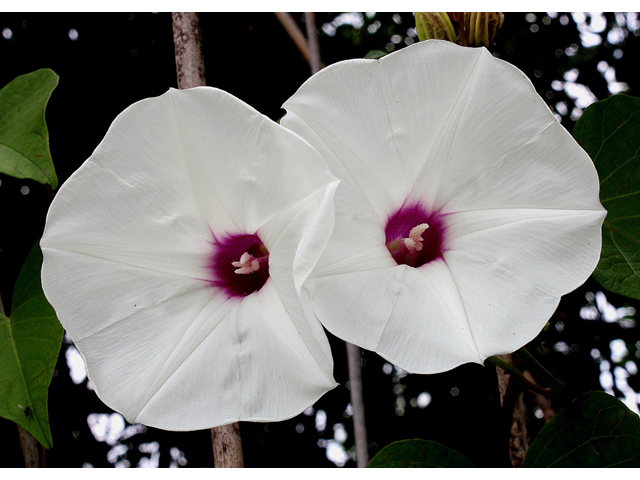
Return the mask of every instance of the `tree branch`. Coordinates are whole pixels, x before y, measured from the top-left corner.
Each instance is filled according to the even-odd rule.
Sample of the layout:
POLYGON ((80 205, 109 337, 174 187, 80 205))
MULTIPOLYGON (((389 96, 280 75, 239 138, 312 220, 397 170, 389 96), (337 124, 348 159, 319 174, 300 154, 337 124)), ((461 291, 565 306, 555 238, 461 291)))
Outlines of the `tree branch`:
POLYGON ((361 371, 361 349, 350 343, 346 342, 349 377, 349 386, 351 402, 353 413, 354 432, 356 451, 356 463, 358 468, 365 468, 369 460, 368 445, 363 396, 363 385, 361 371))
POLYGON ((301 29, 300 29, 290 13, 284 12, 274 12, 274 13, 301 53, 307 63, 311 66, 311 56, 308 43, 301 29))
POLYGON ((217 468, 243 468, 244 464, 239 422, 211 429, 214 460, 214 466, 217 468))
POLYGON ((172 16, 174 43, 177 74, 177 83, 179 89, 186 89, 206 85, 204 63, 202 48, 202 38, 198 14, 189 12, 184 13, 178 12, 173 12, 172 16))
POLYGON ((309 62, 312 74, 316 73, 322 68, 317 30, 315 12, 304 12, 309 50, 309 62))
POLYGON ((37 439, 21 426, 17 425, 20 443, 22 450, 24 462, 26 468, 44 468, 44 448, 39 443, 37 439))

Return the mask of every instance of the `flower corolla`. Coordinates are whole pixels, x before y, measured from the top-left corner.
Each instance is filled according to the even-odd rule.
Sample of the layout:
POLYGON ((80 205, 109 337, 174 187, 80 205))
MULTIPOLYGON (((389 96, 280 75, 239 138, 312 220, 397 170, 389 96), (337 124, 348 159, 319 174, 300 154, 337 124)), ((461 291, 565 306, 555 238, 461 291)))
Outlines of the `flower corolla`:
POLYGON ((485 48, 464 48, 446 41, 430 40, 407 47, 378 60, 350 60, 331 65, 313 76, 283 105, 287 112, 280 124, 301 135, 320 152, 334 174, 343 180, 336 192, 336 223, 331 239, 302 288, 322 324, 337 337, 377 353, 405 370, 416 373, 437 373, 468 362, 482 363, 488 356, 513 352, 534 338, 552 315, 562 295, 577 288, 592 273, 600 256, 602 223, 606 213, 600 203, 598 177, 592 161, 554 117, 525 75, 513 66, 492 56, 485 48))
POLYGON ((172 90, 161 96, 137 102, 118 116, 93 154, 62 186, 49 210, 41 244, 44 258, 42 276, 45 293, 87 364, 88 375, 99 397, 128 420, 170 430, 197 430, 239 421, 277 421, 297 415, 335 385, 330 347, 321 324, 306 311, 299 298, 299 287, 317 260, 333 229, 333 196, 337 183, 316 151, 295 134, 276 124, 233 96, 213 88, 201 87, 189 90, 172 90))

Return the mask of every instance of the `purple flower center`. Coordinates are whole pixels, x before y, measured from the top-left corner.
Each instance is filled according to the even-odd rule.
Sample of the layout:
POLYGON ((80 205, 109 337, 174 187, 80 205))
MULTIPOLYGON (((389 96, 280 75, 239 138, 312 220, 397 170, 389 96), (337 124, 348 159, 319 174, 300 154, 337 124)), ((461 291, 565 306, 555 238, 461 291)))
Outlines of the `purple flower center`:
POLYGON ((391 255, 398 264, 405 264, 417 268, 436 259, 441 258, 444 251, 444 239, 446 227, 443 216, 437 211, 429 211, 420 204, 416 203, 409 205, 405 204, 388 219, 385 229, 386 239, 386 245, 391 255))
POLYGON ((269 253, 262 241, 256 234, 230 234, 219 239, 214 236, 213 250, 208 267, 211 273, 210 283, 214 286, 219 288, 229 297, 243 297, 261 289, 269 277, 268 259, 269 253))

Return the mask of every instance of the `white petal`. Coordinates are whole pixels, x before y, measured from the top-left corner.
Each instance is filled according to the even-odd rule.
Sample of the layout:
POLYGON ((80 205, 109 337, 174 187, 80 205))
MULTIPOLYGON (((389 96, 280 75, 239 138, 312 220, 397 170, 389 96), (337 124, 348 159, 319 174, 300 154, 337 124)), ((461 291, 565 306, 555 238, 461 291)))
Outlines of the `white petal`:
POLYGON ((226 93, 208 87, 174 92, 136 103, 120 115, 90 159, 61 187, 50 209, 43 239, 43 288, 63 324, 86 360, 89 376, 100 398, 130 420, 177 431, 207 428, 237 420, 279 420, 298 414, 334 385, 329 345, 320 323, 312 316, 306 317, 295 287, 294 274, 306 277, 322 251, 333 226, 332 198, 336 183, 317 153, 306 142, 226 93), (230 299, 209 282, 213 234, 253 233, 277 217, 281 222, 280 231, 302 232, 282 241, 275 235, 264 243, 277 254, 268 260, 275 273, 259 291, 247 297, 230 299), (292 265, 287 258, 290 252, 297 260, 292 265), (308 226, 311 238, 303 236, 308 226))
POLYGON ((329 345, 322 326, 308 309, 308 305, 300 300, 300 286, 314 267, 324 248, 333 229, 334 212, 333 205, 333 196, 337 182, 329 188, 322 190, 275 216, 259 229, 259 234, 270 250, 269 263, 269 272, 279 297, 285 305, 291 322, 305 343, 308 351, 315 360, 318 368, 323 372, 328 382, 333 382, 333 362, 329 345))
POLYGON ((138 102, 127 109, 115 120, 105 138, 82 168, 82 175, 74 174, 59 191, 48 215, 56 220, 48 222, 44 239, 46 246, 89 254, 159 271, 203 278, 206 265, 201 263, 202 256, 210 250, 211 232, 253 233, 272 216, 334 180, 315 151, 302 140, 226 92, 206 87, 186 91, 172 90, 159 97, 138 102), (75 228, 73 239, 68 236, 68 228, 75 228))
POLYGON ((296 415, 313 403, 328 390, 336 385, 331 378, 327 378, 312 357, 274 289, 270 280, 261 290, 239 302, 208 336, 204 338, 183 362, 173 361, 176 367, 144 407, 136 420, 153 426, 159 417, 163 419, 163 427, 175 430, 194 430, 237 421, 279 421, 296 415), (192 411, 198 415, 185 414, 192 411))
POLYGON ((341 274, 310 278, 302 288, 308 291, 314 311, 324 326, 336 336, 370 350, 374 350, 383 331, 387 319, 391 314, 395 297, 402 287, 402 278, 398 278, 399 269, 393 268, 350 272, 341 274))
MULTIPOLYGON (((58 250, 51 252, 44 246, 43 285, 47 296, 52 302, 63 325, 76 344, 87 365, 88 375, 98 395, 106 404, 120 412, 131 422, 135 422, 140 411, 146 403, 156 381, 167 374, 167 360, 188 332, 212 331, 234 304, 204 282, 150 272, 107 260, 58 250)), ((188 348, 177 350, 184 357, 190 353, 188 348)), ((202 332, 199 338, 193 334, 195 342, 202 341, 202 332)), ((153 424, 162 427, 162 421, 158 420, 153 424)), ((174 404, 173 409, 185 411, 174 404)))
POLYGON ((280 124, 301 135, 319 151, 335 175, 357 185, 380 217, 385 218, 403 203, 452 109, 457 102, 480 53, 480 49, 462 48, 448 42, 429 41, 420 43, 377 60, 349 60, 329 66, 310 78, 283 106, 287 111, 280 124))
MULTIPOLYGON (((222 91, 205 87, 186 90, 170 90, 176 118, 180 131, 180 139, 190 160, 191 179, 204 215, 209 219, 209 212, 218 212, 220 205, 241 231, 254 232, 277 212, 285 209, 314 192, 319 188, 335 180, 318 154, 304 141, 234 97, 222 91), (217 111, 224 111, 224 115, 218 115, 217 111)), ((216 218, 210 218, 210 224, 215 225, 216 218)))
POLYGON ((487 51, 481 48, 481 54, 456 104, 452 107, 447 119, 412 189, 412 197, 432 196, 434 208, 447 212, 489 208, 535 208, 592 209, 602 211, 598 195, 598 178, 592 161, 571 136, 556 120, 527 77, 510 64, 496 59, 487 51))
POLYGON ((86 362, 90 379, 98 395, 106 404, 123 414, 127 420, 170 430, 196 430, 241 420, 256 421, 279 421, 298 414, 335 386, 332 376, 332 360, 328 342, 319 323, 305 324, 304 317, 291 315, 300 303, 283 305, 270 279, 260 291, 240 300, 228 300, 203 282, 156 275, 100 259, 63 252, 47 256, 42 282, 47 285, 47 295, 55 299, 57 312, 86 362), (85 295, 68 295, 82 290, 85 295))
POLYGON ((488 265, 500 264, 519 277, 526 277, 529 282, 552 295, 560 296, 580 286, 596 266, 601 248, 601 226, 605 216, 604 212, 592 210, 578 211, 573 210, 513 209, 496 209, 457 213, 448 216, 448 251, 464 252, 480 259, 488 265))
POLYGON ((531 340, 545 325, 562 295, 580 286, 596 266, 601 248, 601 227, 604 216, 603 212, 591 210, 581 212, 572 210, 508 209, 465 212, 450 215, 448 219, 450 242, 444 256, 458 285, 478 349, 484 357, 511 352, 531 340))
POLYGON ((600 230, 605 213, 598 200, 598 178, 592 161, 555 119, 523 73, 482 49, 463 48, 445 41, 425 41, 375 61, 347 61, 326 68, 307 81, 284 106, 288 111, 281 124, 305 137, 323 156, 334 173, 343 180, 336 193, 336 226, 329 243, 303 288, 308 288, 315 312, 328 329, 347 341, 372 349, 409 371, 432 372, 468 361, 480 362, 487 356, 517 349, 538 333, 557 304, 560 296, 580 285, 596 266, 600 251, 600 230), (404 203, 418 203, 444 214, 446 262, 434 261, 413 271, 410 267, 390 265, 383 232, 387 221, 404 203), (411 304, 443 320, 434 325, 414 323, 411 304), (525 318, 514 319, 517 304, 528 310, 525 318), (420 360, 430 350, 444 358, 420 360), (488 305, 489 292, 496 290, 495 301, 488 305), (423 282, 413 279, 418 272, 423 282))
POLYGON ((550 294, 531 283, 526 278, 514 276, 511 271, 499 264, 492 265, 465 252, 453 251, 445 256, 460 295, 464 302, 476 347, 482 359, 493 355, 510 353, 518 349, 536 337, 555 310, 560 300, 559 296, 550 294))
MULTIPOLYGON (((258 421, 278 421, 296 415, 310 405, 335 384, 313 358, 273 287, 270 280, 260 291, 240 301, 211 295, 213 290, 208 287, 186 289, 157 305, 131 307, 130 315, 78 339, 76 343, 88 366, 89 377, 101 399, 108 405, 122 413, 129 422, 136 422, 171 430, 196 430, 241 420, 258 421)), ((136 276, 129 271, 128 275, 115 276, 112 283, 96 285, 98 295, 103 295, 106 288, 117 298, 125 298, 126 291, 139 291, 136 276), (130 285, 125 278, 132 278, 130 285)), ((89 302, 81 302, 80 308, 96 310, 89 302)), ((77 285, 61 283, 65 286, 77 289, 77 285)), ((330 353, 327 364, 331 367, 330 353)))
POLYGON ((466 362, 481 362, 475 346, 465 312, 454 281, 445 263, 441 259, 418 269, 406 266, 398 266, 382 269, 353 272, 310 279, 304 286, 309 290, 316 314, 328 330, 337 336, 367 349, 375 351, 385 358, 404 369, 416 373, 435 373, 447 370, 466 362))
POLYGON ((459 365, 470 362, 482 363, 483 358, 478 354, 473 330, 453 276, 448 267, 442 260, 437 260, 419 268, 404 266, 398 267, 406 272, 402 291, 396 300, 392 316, 388 320, 383 334, 376 349, 381 355, 407 371, 419 373, 435 373, 449 370, 459 365))
MULTIPOLYGON (((176 125, 170 95, 166 94, 160 97, 139 102, 130 107, 115 120, 104 139, 87 162, 66 181, 59 191, 49 211, 42 245, 54 249, 60 249, 111 260, 159 272, 203 279, 205 265, 201 260, 210 250, 211 232, 195 196, 176 125)), ((220 216, 216 225, 226 228, 233 225, 225 216, 220 216)))
POLYGON ((334 199, 335 207, 335 226, 330 239, 310 276, 315 277, 357 271, 390 267, 395 265, 395 261, 391 258, 385 244, 384 223, 359 191, 353 185, 343 181, 337 187, 334 199))

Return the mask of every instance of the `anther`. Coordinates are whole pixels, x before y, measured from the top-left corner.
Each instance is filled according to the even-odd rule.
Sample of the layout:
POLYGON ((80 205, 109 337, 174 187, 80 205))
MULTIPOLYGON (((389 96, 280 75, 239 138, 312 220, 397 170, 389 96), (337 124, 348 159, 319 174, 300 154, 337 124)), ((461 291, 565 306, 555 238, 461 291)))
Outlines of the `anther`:
POLYGON ((244 252, 241 257, 239 261, 232 262, 232 266, 237 267, 235 271, 236 274, 248 274, 252 273, 256 271, 260 268, 259 261, 252 255, 247 252, 244 252))
POLYGON ((412 228, 409 234, 409 238, 403 238, 404 243, 407 248, 409 255, 415 255, 419 251, 423 250, 423 237, 421 236, 424 232, 430 226, 426 223, 422 223, 412 228))

